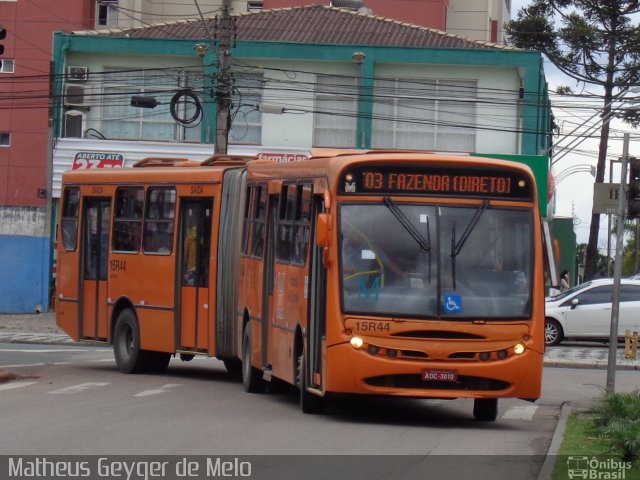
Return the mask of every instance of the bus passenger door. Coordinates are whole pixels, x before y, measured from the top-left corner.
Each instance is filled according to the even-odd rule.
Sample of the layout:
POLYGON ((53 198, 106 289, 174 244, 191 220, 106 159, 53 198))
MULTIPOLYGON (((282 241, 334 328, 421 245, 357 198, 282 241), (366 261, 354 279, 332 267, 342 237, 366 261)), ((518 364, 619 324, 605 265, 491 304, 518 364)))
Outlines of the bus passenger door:
POLYGON ((109 198, 94 198, 89 197, 85 199, 84 208, 82 235, 81 299, 81 310, 82 314, 80 338, 107 339, 108 335, 107 300, 107 275, 111 202, 109 198))
POLYGON ((180 313, 178 335, 178 344, 181 349, 206 351, 208 347, 208 331, 210 315, 209 306, 209 271, 213 202, 213 198, 200 198, 196 199, 183 199, 181 208, 180 253, 180 313))
MULTIPOLYGON (((326 270, 323 264, 323 248, 317 246, 315 241, 311 240, 310 245, 311 253, 310 257, 309 294, 309 313, 308 346, 309 356, 308 369, 309 386, 320 388, 321 381, 315 380, 322 377, 322 342, 326 333, 326 270)), ((312 208, 312 227, 311 238, 315 239, 316 221, 318 214, 323 212, 324 207, 320 197, 314 197, 312 208)))
POLYGON ((266 226, 265 241, 265 255, 263 275, 263 286, 261 316, 261 354, 263 368, 269 366, 268 353, 268 341, 270 325, 276 313, 274 310, 276 308, 274 296, 275 272, 275 254, 277 235, 277 224, 279 196, 273 195, 269 197, 266 226))

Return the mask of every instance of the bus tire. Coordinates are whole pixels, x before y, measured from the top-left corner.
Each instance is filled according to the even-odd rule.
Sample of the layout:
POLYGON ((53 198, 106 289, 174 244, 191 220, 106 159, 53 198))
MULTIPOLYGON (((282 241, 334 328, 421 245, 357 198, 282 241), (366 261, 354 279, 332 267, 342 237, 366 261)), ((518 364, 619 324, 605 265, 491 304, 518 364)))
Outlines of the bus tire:
POLYGON ((497 412, 498 398, 474 398, 474 404, 473 413, 475 420, 488 422, 495 421, 497 417, 497 412))
POLYGON ((235 379, 242 379, 242 363, 239 359, 235 358, 224 358, 222 360, 226 370, 231 377, 235 379))
POLYGON ((169 364, 171 358, 171 354, 166 352, 146 351, 142 351, 144 356, 146 365, 145 364, 144 370, 149 373, 154 373, 159 374, 164 372, 167 368, 169 364))
POLYGON ((138 323, 134 313, 131 309, 125 309, 120 312, 117 318, 114 330, 113 348, 117 367, 122 373, 138 373, 144 370, 145 364, 145 353, 140 348, 140 336, 138 323))
POLYGON ((246 324, 243 337, 243 349, 242 372, 242 380, 246 392, 251 393, 258 393, 263 392, 265 386, 262 377, 261 371, 252 366, 252 337, 250 323, 246 324))
POLYGON ((322 413, 325 407, 325 398, 316 395, 307 391, 307 386, 305 373, 306 369, 306 357, 303 349, 298 358, 297 365, 297 377, 296 379, 300 394, 300 406, 303 413, 308 414, 313 414, 322 413))
POLYGON ((545 344, 547 346, 551 346, 558 345, 563 339, 564 334, 561 326, 559 322, 551 318, 547 318, 545 321, 545 328, 544 332, 545 344))

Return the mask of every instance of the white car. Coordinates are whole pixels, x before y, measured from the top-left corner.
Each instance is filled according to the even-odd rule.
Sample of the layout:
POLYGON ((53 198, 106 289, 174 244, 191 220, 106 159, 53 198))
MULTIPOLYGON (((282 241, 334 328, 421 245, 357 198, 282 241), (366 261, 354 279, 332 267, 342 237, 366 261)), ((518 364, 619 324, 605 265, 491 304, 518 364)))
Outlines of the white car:
MULTIPOLYGON (((610 335, 612 305, 613 279, 609 278, 585 282, 558 295, 546 299, 545 345, 556 345, 565 339, 571 338, 608 339, 610 335)), ((624 337, 626 330, 640 332, 640 280, 621 279, 618 325, 618 337, 624 337)))

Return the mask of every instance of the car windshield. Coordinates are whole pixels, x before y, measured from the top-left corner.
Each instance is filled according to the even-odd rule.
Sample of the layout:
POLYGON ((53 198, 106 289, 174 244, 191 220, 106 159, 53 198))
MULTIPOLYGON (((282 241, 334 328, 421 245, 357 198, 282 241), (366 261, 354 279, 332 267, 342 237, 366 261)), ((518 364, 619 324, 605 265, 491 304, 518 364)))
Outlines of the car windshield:
POLYGON ((522 318, 530 315, 532 257, 532 211, 525 209, 494 208, 485 203, 466 207, 456 207, 400 203, 386 199, 382 204, 342 204, 340 208, 342 301, 343 311, 355 313, 434 318, 522 318))

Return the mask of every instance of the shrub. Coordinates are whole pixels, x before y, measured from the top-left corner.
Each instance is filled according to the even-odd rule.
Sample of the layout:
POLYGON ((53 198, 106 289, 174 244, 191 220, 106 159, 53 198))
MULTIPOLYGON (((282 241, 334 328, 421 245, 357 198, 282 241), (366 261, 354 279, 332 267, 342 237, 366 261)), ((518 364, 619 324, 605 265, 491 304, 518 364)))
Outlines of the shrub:
POLYGON ((631 461, 640 457, 640 391, 634 391, 629 393, 614 393, 606 395, 596 402, 588 411, 593 417, 593 430, 594 434, 605 441, 612 453, 620 456, 626 461, 631 461))

